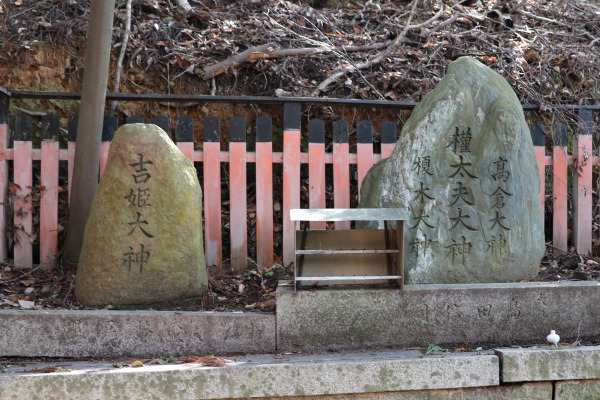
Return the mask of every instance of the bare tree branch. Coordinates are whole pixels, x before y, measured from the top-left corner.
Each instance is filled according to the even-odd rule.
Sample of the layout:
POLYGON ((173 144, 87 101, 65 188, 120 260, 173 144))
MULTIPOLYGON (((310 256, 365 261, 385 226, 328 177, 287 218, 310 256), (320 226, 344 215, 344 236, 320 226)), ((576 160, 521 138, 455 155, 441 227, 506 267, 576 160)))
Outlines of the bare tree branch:
POLYGON ((242 63, 248 61, 252 57, 253 53, 262 53, 275 46, 275 43, 269 43, 267 44, 250 48, 236 55, 230 57, 225 60, 215 64, 208 66, 204 68, 204 79, 209 79, 214 77, 223 73, 230 67, 234 67, 239 65, 242 63))
POLYGON ((413 0, 412 8, 406 25, 404 29, 389 46, 372 59, 358 64, 345 66, 339 69, 329 77, 319 84, 313 92, 313 96, 318 96, 321 92, 326 90, 330 84, 336 81, 347 73, 362 69, 368 68, 378 64, 386 58, 401 44, 407 33, 410 27, 410 24, 415 13, 416 7, 419 1, 420 0, 413 0))
POLYGON ((435 15, 425 22, 408 27, 408 30, 412 30, 419 29, 423 27, 428 26, 433 22, 440 18, 442 16, 445 9, 443 4, 441 4, 440 9, 435 15))
MULTIPOLYGON (((123 62, 127 47, 131 30, 131 12, 132 0, 127 0, 126 7, 125 25, 123 33, 123 37, 115 74, 115 78, 113 90, 113 93, 118 93, 120 84, 122 68, 123 68, 123 62)), ((117 101, 115 100, 111 103, 110 114, 113 117, 117 106, 117 101)))

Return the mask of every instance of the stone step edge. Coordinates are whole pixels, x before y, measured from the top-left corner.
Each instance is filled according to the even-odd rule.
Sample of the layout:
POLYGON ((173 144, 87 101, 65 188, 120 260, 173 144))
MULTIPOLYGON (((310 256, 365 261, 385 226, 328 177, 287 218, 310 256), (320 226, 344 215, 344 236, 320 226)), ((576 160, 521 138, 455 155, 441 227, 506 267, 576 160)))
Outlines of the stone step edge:
POLYGON ((556 347, 548 346, 541 348, 532 348, 496 349, 495 354, 501 359, 501 381, 506 382, 523 382, 600 379, 600 346, 581 346, 577 347, 563 346, 556 347))
POLYGON ((0 375, 0 399, 27 398, 32 392, 41 398, 136 398, 141 393, 150 393, 157 398, 182 399, 211 398, 209 399, 315 395, 465 388, 496 386, 500 384, 499 358, 493 354, 455 354, 424 356, 418 351, 403 350, 394 352, 308 355, 269 355, 233 357, 233 362, 224 367, 206 367, 194 365, 154 365, 137 368, 116 369, 109 364, 100 365, 80 362, 54 364, 70 371, 45 374, 39 373, 9 372, 0 375))
POLYGON ((221 354, 272 353, 276 351, 275 314, 245 313, 149 311, 122 311, 100 310, 58 311, 30 310, 26 311, 0 310, 0 356, 87 358, 109 358, 128 356, 144 358, 178 356, 190 354, 221 354))

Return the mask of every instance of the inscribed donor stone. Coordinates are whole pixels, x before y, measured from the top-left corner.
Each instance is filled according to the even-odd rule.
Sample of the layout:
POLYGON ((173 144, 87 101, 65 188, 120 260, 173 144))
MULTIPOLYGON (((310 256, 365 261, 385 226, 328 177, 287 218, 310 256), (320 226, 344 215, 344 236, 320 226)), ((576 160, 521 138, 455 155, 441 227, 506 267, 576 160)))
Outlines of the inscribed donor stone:
POLYGON ((94 306, 108 304, 147 304, 167 302, 199 296, 207 284, 202 231, 202 193, 194 166, 178 149, 164 131, 154 124, 127 124, 118 129, 112 142, 106 167, 93 202, 91 213, 86 226, 75 283, 76 298, 85 305, 94 306))
POLYGON ((400 207, 410 211, 411 216, 405 225, 406 282, 410 284, 443 283, 511 282, 536 276, 544 249, 543 223, 539 195, 539 173, 529 130, 525 121, 521 104, 505 79, 473 58, 463 57, 450 64, 446 75, 438 85, 415 109, 406 124, 391 156, 373 167, 363 180, 360 207, 400 207))

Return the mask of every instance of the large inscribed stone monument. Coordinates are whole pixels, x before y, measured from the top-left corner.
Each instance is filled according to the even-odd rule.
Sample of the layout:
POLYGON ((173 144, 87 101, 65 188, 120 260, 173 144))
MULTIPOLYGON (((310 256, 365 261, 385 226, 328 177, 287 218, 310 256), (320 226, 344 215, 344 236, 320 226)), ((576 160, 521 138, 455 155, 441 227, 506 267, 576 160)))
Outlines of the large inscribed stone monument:
POLYGON ((75 292, 77 299, 86 305, 123 304, 143 304, 158 303, 195 297, 202 293, 207 283, 202 231, 202 194, 195 168, 158 126, 149 124, 127 124, 118 129, 112 142, 106 167, 98 188, 86 226, 75 283, 75 292))
POLYGON ((539 195, 539 174, 529 129, 526 124, 520 102, 504 78, 471 57, 463 57, 450 64, 446 75, 434 90, 424 97, 407 122, 391 156, 373 167, 364 179, 361 191, 361 207, 401 207, 410 211, 411 217, 405 224, 406 282, 411 284, 430 283, 466 283, 515 281, 536 276, 544 249, 543 224, 539 195))

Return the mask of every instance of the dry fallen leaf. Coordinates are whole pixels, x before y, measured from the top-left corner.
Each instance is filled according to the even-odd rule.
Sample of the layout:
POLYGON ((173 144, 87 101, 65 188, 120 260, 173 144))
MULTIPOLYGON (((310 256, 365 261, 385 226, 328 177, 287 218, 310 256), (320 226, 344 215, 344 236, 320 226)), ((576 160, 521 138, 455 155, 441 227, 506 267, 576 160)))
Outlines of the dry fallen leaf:
POLYGON ((201 364, 205 366, 210 366, 221 367, 225 366, 227 361, 232 361, 228 360, 222 358, 211 355, 201 356, 196 356, 190 355, 188 356, 183 356, 176 359, 176 361, 181 362, 188 364, 201 364))
POLYGON ((132 368, 133 367, 142 367, 144 366, 143 362, 137 360, 131 363, 132 368))
POLYGON ((13 195, 17 193, 17 191, 21 190, 21 187, 17 184, 13 182, 9 182, 8 186, 8 190, 9 190, 12 195, 13 193, 13 195))
POLYGON ((35 302, 31 301, 23 300, 18 300, 19 305, 23 308, 26 309, 31 309, 35 308, 35 302))
POLYGON ((23 371, 23 372, 28 373, 53 373, 58 371, 59 370, 63 370, 64 368, 57 367, 53 366, 49 366, 47 367, 34 369, 28 370, 23 371))

